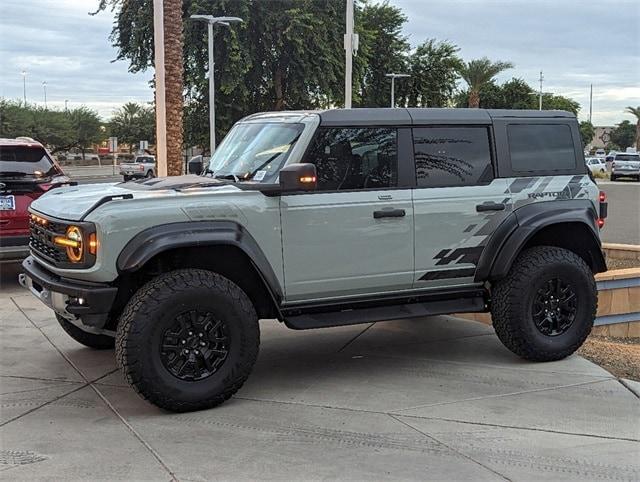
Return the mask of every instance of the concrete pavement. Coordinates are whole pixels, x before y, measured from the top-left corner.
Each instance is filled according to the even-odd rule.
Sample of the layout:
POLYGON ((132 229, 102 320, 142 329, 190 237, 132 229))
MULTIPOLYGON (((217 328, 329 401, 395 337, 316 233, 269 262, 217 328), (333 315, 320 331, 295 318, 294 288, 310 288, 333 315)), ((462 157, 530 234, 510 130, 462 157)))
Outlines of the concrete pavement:
POLYGON ((263 320, 261 351, 253 375, 236 396, 217 409, 187 414, 168 414, 142 401, 125 383, 114 365, 112 351, 93 351, 72 341, 46 308, 12 282, 18 268, 4 266, 0 286, 0 478, 7 480, 125 479, 182 480, 331 479, 488 480, 640 480, 640 399, 609 373, 576 355, 560 362, 536 364, 520 360, 501 346, 490 326, 444 316, 302 332, 288 330, 272 320, 263 320))

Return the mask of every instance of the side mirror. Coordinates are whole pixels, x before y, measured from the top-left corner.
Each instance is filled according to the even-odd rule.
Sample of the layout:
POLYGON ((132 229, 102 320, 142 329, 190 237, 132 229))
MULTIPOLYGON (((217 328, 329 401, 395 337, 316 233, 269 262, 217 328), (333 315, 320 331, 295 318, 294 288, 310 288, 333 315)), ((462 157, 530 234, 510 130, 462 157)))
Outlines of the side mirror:
POLYGON ((282 192, 308 191, 312 191, 316 189, 317 185, 316 169, 314 164, 306 163, 295 163, 282 168, 279 173, 279 177, 280 187, 282 192))
POLYGON ((196 174, 198 175, 202 173, 203 169, 203 164, 202 157, 198 156, 188 161, 188 173, 191 174, 196 174))

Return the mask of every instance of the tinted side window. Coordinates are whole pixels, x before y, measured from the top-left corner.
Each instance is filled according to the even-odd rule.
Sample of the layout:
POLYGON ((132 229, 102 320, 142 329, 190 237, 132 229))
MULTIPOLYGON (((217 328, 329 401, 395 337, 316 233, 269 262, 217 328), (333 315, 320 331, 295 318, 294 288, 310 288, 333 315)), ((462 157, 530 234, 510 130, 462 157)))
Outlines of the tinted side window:
POLYGON ((439 187, 473 185, 477 183, 491 179, 492 173, 489 134, 487 127, 425 127, 413 129, 417 185, 421 187, 439 187))
POLYGON ((507 127, 508 140, 512 169, 518 172, 554 171, 572 169, 576 168, 576 159, 570 127, 566 125, 522 124, 514 124, 507 127))
POLYGON ((371 189, 393 187, 397 185, 397 130, 393 128, 320 128, 317 133, 304 161, 316 165, 319 191, 336 190, 371 189))

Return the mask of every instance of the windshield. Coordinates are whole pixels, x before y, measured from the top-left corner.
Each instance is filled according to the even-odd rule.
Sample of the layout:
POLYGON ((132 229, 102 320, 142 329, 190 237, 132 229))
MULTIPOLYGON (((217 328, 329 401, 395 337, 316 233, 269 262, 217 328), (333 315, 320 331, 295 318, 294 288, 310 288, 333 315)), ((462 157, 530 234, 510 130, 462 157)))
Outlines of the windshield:
POLYGON ((14 146, 0 146, 0 178, 43 177, 50 177, 59 174, 57 169, 45 151, 42 147, 14 146))
POLYGON ((635 154, 619 154, 615 156, 615 160, 620 161, 640 161, 640 156, 639 156, 635 154))
POLYGON ((282 123, 245 123, 236 125, 228 134, 215 152, 210 162, 207 172, 218 178, 225 178, 240 181, 253 181, 265 183, 275 183, 280 169, 286 161, 292 149, 304 128, 304 124, 282 123))

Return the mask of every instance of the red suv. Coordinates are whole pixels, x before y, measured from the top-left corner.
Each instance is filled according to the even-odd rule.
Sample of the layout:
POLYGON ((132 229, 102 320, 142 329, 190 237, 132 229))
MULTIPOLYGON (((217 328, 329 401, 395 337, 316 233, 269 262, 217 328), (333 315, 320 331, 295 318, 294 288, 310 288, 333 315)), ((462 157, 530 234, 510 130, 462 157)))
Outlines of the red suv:
POLYGON ((0 139, 0 262, 15 261, 22 259, 29 253, 29 215, 28 208, 31 202, 52 188, 60 185, 69 183, 69 178, 65 176, 61 168, 40 143, 29 138, 5 139, 0 139))

